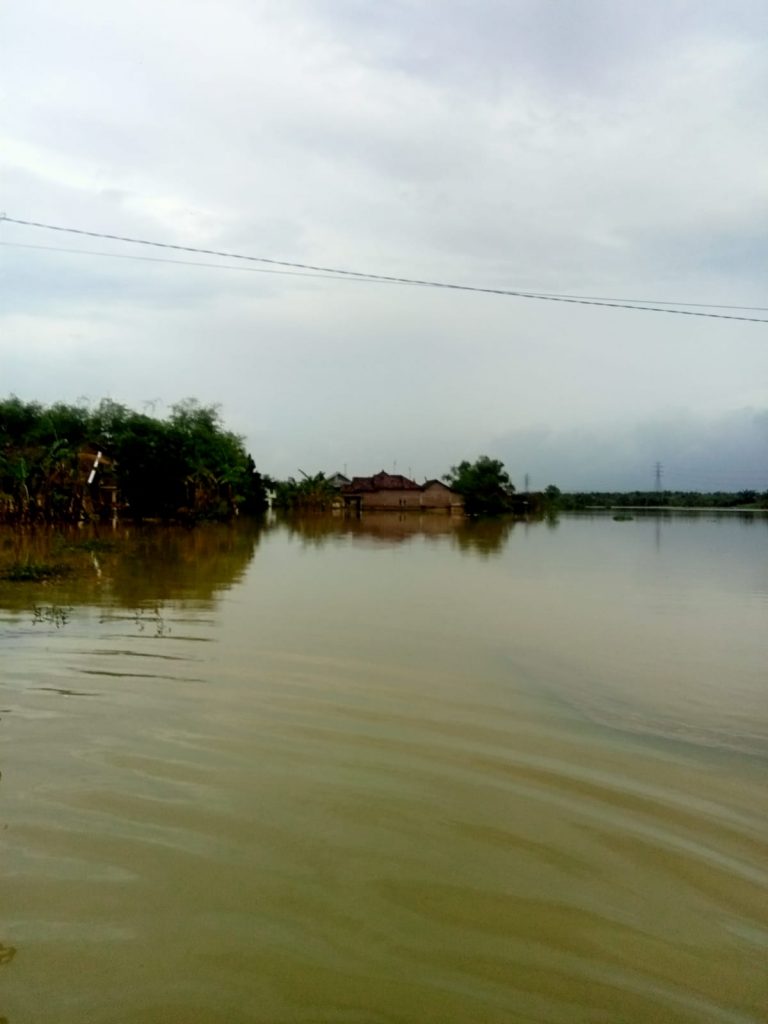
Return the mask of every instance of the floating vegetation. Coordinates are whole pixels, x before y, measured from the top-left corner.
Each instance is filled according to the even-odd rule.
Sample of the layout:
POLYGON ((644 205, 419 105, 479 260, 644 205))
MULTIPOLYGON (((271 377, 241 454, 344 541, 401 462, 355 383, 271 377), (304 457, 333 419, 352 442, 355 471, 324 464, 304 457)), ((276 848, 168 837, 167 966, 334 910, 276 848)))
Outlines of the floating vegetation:
POLYGON ((0 579, 12 582, 46 582, 53 579, 58 579, 71 574, 73 570, 71 566, 64 563, 54 562, 36 562, 27 560, 14 562, 0 569, 0 579))
POLYGON ((73 610, 72 606, 49 605, 51 606, 34 606, 33 611, 33 624, 49 623, 54 625, 57 629, 67 624, 71 616, 73 610))

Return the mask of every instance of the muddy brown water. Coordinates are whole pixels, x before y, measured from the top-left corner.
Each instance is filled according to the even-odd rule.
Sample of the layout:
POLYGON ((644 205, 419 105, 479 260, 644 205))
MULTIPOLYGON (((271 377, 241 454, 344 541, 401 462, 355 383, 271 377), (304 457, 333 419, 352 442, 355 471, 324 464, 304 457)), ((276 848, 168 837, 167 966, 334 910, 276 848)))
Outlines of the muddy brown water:
POLYGON ((0 567, 15 559, 64 561, 75 571, 55 582, 0 584, 0 1012, 9 1024, 384 1024, 404 1022, 758 1024, 768 1012, 768 518, 702 514, 613 521, 610 516, 561 517, 559 522, 464 524, 445 518, 378 517, 179 530, 158 528, 0 534, 0 567))

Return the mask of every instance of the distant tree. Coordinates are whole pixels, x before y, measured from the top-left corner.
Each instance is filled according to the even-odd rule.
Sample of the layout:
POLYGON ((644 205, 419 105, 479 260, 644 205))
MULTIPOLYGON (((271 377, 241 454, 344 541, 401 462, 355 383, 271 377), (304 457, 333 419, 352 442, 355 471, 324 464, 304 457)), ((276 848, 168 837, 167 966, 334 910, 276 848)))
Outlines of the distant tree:
POLYGON ((765 507, 766 503, 755 490, 748 489, 736 492, 654 491, 608 492, 577 492, 560 494, 558 504, 561 509, 572 510, 631 507, 712 508, 765 507))
POLYGON ((560 504, 562 496, 560 489, 556 486, 551 484, 544 489, 544 505, 547 509, 552 510, 556 509, 560 504))
POLYGON ((509 511, 515 488, 502 462, 482 454, 473 464, 466 460, 453 467, 443 478, 449 486, 463 497, 466 511, 472 515, 496 515, 509 511))

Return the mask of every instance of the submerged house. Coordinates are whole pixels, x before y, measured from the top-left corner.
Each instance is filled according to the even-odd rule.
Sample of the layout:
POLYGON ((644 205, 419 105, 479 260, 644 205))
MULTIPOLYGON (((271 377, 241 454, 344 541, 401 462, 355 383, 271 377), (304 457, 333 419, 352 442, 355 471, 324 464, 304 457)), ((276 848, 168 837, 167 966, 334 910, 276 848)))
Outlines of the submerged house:
POLYGON ((463 498, 438 479, 428 480, 422 485, 400 474, 390 474, 383 471, 370 477, 356 477, 340 488, 345 509, 359 512, 366 511, 422 511, 463 512, 463 498))
POLYGON ((442 510, 464 512, 464 498, 449 487, 443 482, 437 479, 432 479, 425 482, 422 486, 422 508, 433 510, 442 510))
POLYGON ((335 490, 340 491, 345 486, 350 484, 350 479, 342 473, 338 471, 328 478, 328 484, 335 490))

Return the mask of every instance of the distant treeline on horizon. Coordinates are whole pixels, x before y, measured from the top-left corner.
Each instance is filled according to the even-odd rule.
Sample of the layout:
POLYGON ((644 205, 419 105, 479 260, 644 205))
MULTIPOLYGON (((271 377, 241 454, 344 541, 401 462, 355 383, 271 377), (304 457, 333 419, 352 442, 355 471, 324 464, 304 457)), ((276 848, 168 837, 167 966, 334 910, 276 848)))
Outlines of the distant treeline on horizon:
POLYGON ((718 491, 711 492, 666 490, 662 491, 633 491, 615 492, 599 491, 577 492, 561 492, 557 499, 557 508, 566 511, 574 511, 591 508, 635 507, 640 508, 747 508, 768 509, 768 490, 762 493, 749 489, 734 492, 718 491))

